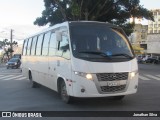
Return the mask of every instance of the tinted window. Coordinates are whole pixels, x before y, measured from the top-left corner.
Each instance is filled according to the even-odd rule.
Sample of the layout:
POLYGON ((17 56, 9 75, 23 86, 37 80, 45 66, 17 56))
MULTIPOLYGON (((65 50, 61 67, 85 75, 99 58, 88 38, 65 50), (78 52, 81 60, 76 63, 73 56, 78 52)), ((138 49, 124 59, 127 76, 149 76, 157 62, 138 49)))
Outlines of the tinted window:
POLYGON ((71 42, 73 54, 75 57, 91 61, 103 62, 113 61, 118 62, 122 61, 126 61, 131 60, 134 56, 134 54, 128 41, 127 38, 121 29, 117 28, 111 28, 104 24, 84 24, 80 25, 71 26, 71 42), (108 60, 107 58, 108 55, 108 60))
POLYGON ((56 45, 57 41, 56 43, 56 36, 54 31, 52 34, 51 32, 51 36, 49 46, 49 56, 51 56, 55 55, 56 48, 57 44, 56 45))
POLYGON ((8 61, 10 62, 16 62, 20 59, 15 59, 13 58, 8 61))
POLYGON ((30 38, 28 42, 27 51, 27 55, 30 55, 31 46, 32 42, 32 38, 30 38))
POLYGON ((41 55, 41 50, 43 38, 44 35, 42 33, 38 38, 36 49, 36 55, 41 55))
POLYGON ((42 55, 48 55, 48 49, 50 36, 51 33, 49 32, 45 34, 43 44, 42 51, 42 55))
POLYGON ((37 36, 35 36, 32 41, 31 54, 31 55, 35 55, 35 51, 37 40, 37 36))

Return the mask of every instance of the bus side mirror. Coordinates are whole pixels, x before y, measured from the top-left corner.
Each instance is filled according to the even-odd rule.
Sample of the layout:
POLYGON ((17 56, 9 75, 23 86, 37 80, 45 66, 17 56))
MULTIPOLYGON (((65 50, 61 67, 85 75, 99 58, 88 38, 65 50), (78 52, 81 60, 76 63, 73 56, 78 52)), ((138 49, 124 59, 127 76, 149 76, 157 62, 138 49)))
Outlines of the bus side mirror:
POLYGON ((56 32, 56 40, 59 42, 63 41, 62 40, 62 32, 56 32))

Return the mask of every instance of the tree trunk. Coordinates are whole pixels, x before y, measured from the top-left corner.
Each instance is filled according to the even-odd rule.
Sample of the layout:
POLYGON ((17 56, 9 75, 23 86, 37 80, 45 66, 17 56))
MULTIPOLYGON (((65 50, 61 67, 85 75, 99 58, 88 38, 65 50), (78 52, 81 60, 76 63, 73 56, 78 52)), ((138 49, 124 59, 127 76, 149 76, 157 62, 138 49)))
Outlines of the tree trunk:
POLYGON ((88 22, 89 17, 88 19, 89 15, 89 13, 87 7, 85 10, 84 16, 85 14, 85 20, 87 20, 88 22))

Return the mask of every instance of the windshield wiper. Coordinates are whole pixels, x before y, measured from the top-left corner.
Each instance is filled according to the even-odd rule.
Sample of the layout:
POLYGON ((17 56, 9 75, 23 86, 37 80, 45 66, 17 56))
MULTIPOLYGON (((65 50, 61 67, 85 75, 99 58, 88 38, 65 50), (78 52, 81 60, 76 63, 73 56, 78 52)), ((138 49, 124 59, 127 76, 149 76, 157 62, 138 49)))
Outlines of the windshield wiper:
POLYGON ((127 54, 122 53, 120 54, 114 54, 111 56, 123 56, 130 59, 133 59, 133 57, 127 54))
POLYGON ((98 55, 105 57, 109 59, 111 59, 111 57, 103 52, 95 51, 81 51, 78 53, 85 53, 98 55))

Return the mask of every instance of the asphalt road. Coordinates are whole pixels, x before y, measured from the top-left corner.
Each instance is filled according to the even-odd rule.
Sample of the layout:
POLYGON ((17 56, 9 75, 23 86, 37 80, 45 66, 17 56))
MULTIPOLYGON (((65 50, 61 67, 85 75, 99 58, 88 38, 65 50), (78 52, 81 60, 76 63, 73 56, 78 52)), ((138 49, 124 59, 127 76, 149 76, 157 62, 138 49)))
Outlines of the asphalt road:
POLYGON ((62 102, 58 94, 55 92, 42 86, 39 88, 30 88, 29 82, 26 78, 21 75, 20 69, 7 69, 3 66, 0 66, 0 111, 160 111, 160 92, 159 94, 160 88, 160 65, 146 64, 139 64, 139 70, 140 74, 138 92, 135 94, 126 96, 123 100, 119 101, 113 100, 110 98, 103 98, 81 99, 76 99, 76 101, 72 104, 66 104, 62 102))

